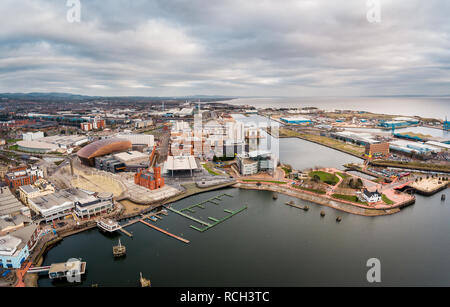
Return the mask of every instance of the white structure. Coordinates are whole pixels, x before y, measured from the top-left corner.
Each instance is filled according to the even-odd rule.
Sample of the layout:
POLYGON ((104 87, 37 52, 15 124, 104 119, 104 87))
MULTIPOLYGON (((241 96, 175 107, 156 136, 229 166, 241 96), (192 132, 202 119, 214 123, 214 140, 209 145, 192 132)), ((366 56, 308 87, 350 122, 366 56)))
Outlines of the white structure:
POLYGON ((31 141, 42 138, 44 137, 44 133, 40 131, 38 132, 29 132, 22 134, 22 139, 25 141, 31 141))
POLYGON ((168 155, 167 160, 164 164, 164 170, 165 172, 169 172, 173 175, 174 171, 190 171, 190 172, 192 176, 192 171, 198 168, 198 166, 195 160, 194 156, 169 156, 168 155))
POLYGON ((130 152, 125 152, 114 154, 113 157, 115 159, 125 163, 139 163, 144 162, 149 160, 149 155, 136 151, 128 151, 130 152))
POLYGON ((371 192, 366 189, 364 189, 363 194, 364 199, 369 203, 375 203, 381 201, 382 198, 379 192, 378 194, 378 191, 374 192, 371 192))
POLYGON ((240 174, 246 176, 256 174, 258 173, 258 161, 255 161, 251 159, 240 157, 238 157, 238 163, 240 174))
POLYGON ((31 209, 38 214, 40 214, 45 220, 47 222, 70 215, 71 215, 75 207, 75 203, 86 203, 93 202, 98 199, 92 195, 82 191, 78 189, 66 189, 50 194, 33 198, 28 198, 28 204, 31 209))
POLYGON ((153 147, 154 145, 154 137, 153 135, 141 134, 120 134, 120 133, 115 136, 118 138, 120 138, 129 140, 132 144, 133 145, 145 145, 149 147, 153 147))

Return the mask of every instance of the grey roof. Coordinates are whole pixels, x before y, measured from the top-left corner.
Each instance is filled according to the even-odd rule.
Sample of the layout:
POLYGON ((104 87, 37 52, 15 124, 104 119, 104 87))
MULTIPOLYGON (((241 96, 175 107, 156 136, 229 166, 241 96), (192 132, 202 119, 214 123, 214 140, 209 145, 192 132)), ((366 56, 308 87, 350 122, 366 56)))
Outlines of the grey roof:
POLYGON ((39 190, 40 189, 36 188, 31 185, 23 185, 25 186, 21 186, 20 189, 21 189, 25 192, 27 193, 38 192, 39 190))
POLYGON ((21 212, 22 209, 26 208, 11 192, 8 187, 2 187, 0 190, 0 216, 4 215, 8 215, 21 212))
POLYGON ((26 216, 19 214, 20 215, 1 217, 0 220, 0 232, 3 228, 4 229, 7 227, 11 227, 19 225, 23 223, 30 223, 31 221, 31 219, 26 216))

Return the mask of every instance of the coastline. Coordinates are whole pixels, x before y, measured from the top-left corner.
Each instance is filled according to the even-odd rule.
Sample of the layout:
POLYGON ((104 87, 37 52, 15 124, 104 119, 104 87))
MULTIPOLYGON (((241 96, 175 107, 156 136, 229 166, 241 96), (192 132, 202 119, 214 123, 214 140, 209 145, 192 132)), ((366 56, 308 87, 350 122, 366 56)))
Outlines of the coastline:
POLYGON ((381 209, 373 208, 364 208, 341 200, 326 198, 320 195, 311 192, 298 190, 296 191, 279 186, 262 184, 259 187, 255 184, 248 184, 238 183, 233 187, 252 190, 262 190, 276 192, 314 203, 317 205, 326 206, 341 211, 362 216, 372 217, 379 216, 389 215, 400 212, 402 208, 414 204, 415 198, 409 201, 397 205, 390 208, 381 209))

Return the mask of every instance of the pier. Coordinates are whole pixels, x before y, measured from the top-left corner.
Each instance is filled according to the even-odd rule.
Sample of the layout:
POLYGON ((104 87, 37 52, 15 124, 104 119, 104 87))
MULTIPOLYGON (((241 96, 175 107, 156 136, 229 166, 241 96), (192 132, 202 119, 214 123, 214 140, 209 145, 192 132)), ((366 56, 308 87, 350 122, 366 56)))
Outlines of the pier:
POLYGON ((139 220, 139 221, 144 224, 167 235, 179 240, 185 243, 189 243, 190 241, 188 240, 173 234, 168 232, 167 231, 153 225, 147 222, 142 219, 139 220))
POLYGON ((168 207, 167 208, 167 209, 173 212, 185 217, 194 221, 205 226, 210 227, 211 227, 211 224, 203 221, 199 219, 193 217, 175 209, 168 207))

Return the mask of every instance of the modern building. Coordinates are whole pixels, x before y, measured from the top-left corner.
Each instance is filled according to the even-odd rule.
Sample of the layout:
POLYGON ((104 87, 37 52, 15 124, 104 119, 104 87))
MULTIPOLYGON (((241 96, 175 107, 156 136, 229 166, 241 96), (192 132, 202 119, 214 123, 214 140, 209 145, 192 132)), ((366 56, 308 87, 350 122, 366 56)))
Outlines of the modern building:
POLYGON ((75 202, 75 212, 78 217, 82 219, 85 218, 89 218, 103 214, 113 210, 114 205, 113 204, 113 194, 104 192, 105 193, 97 193, 96 197, 92 196, 93 197, 81 199, 75 202))
POLYGON ((84 147, 78 151, 77 155, 83 163, 91 166, 95 166, 95 158, 118 152, 128 151, 132 148, 132 144, 129 140, 120 138, 110 138, 106 139, 103 139, 92 143, 84 147))
POLYGON ((169 173, 173 176, 174 174, 178 174, 189 173, 192 177, 194 171, 198 169, 198 166, 194 156, 168 156, 167 159, 164 164, 164 172, 168 172, 169 173))
POLYGON ((256 174, 258 173, 258 161, 253 160, 248 158, 240 157, 238 157, 238 163, 237 163, 240 173, 245 176, 256 174))
POLYGON ((128 151, 126 152, 118 153, 113 155, 113 158, 128 165, 133 164, 139 164, 144 163, 149 161, 149 155, 147 154, 142 153, 138 151, 128 151))
POLYGON ((441 151, 441 149, 437 147, 429 145, 429 144, 410 141, 402 140, 398 140, 390 142, 390 151, 394 151, 402 153, 416 154, 420 154, 422 155, 430 153, 437 153, 441 151))
POLYGON ((39 227, 35 223, 0 237, 0 268, 19 269, 28 257, 35 246, 39 238, 39 227))
POLYGON ((22 134, 22 139, 25 141, 31 141, 42 138, 44 137, 44 133, 40 131, 38 132, 29 132, 22 134))
POLYGON ((130 141, 133 146, 140 145, 144 145, 148 147, 153 147, 154 145, 154 135, 140 134, 129 134, 121 133, 116 135, 116 138, 125 139, 129 141, 130 141))
POLYGON ((365 147, 365 154, 371 158, 379 158, 388 157, 389 155, 389 150, 390 144, 388 143, 377 143, 375 144, 366 144, 365 147))
POLYGON ((34 184, 39 178, 43 178, 43 170, 42 170, 36 166, 33 166, 29 168, 26 166, 16 168, 12 169, 5 175, 5 182, 10 188, 14 190, 21 186, 25 185, 34 184))
POLYGON ((248 153, 248 155, 242 155, 238 156, 238 161, 237 165, 241 175, 251 175, 255 174, 259 172, 273 172, 277 164, 276 158, 268 151, 253 151, 248 153))
POLYGON ((97 130, 103 129, 106 127, 105 120, 98 117, 95 117, 92 121, 86 122, 84 122, 80 124, 80 128, 84 131, 97 130))
POLYGON ((96 157, 95 160, 95 167, 100 170, 103 170, 108 172, 115 173, 126 171, 126 167, 125 163, 118 160, 113 157, 113 156, 109 155, 109 156, 96 157))
POLYGON ((313 122, 309 119, 304 117, 300 117, 296 116, 298 117, 281 117, 280 120, 285 123, 292 124, 309 124, 313 122))
POLYGON ((140 121, 135 121, 135 127, 136 129, 140 129, 149 127, 153 125, 153 121, 151 120, 138 120, 140 121))
POLYGON ((400 117, 398 117, 393 119, 393 121, 380 121, 378 125, 383 128, 388 129, 401 128, 419 124, 420 121, 414 118, 400 117))
POLYGON ((378 140, 374 139, 372 135, 368 133, 363 133, 348 131, 344 131, 340 132, 336 132, 330 133, 330 136, 339 140, 341 140, 345 142, 349 142, 364 146, 372 144, 376 144, 380 143, 378 140))

